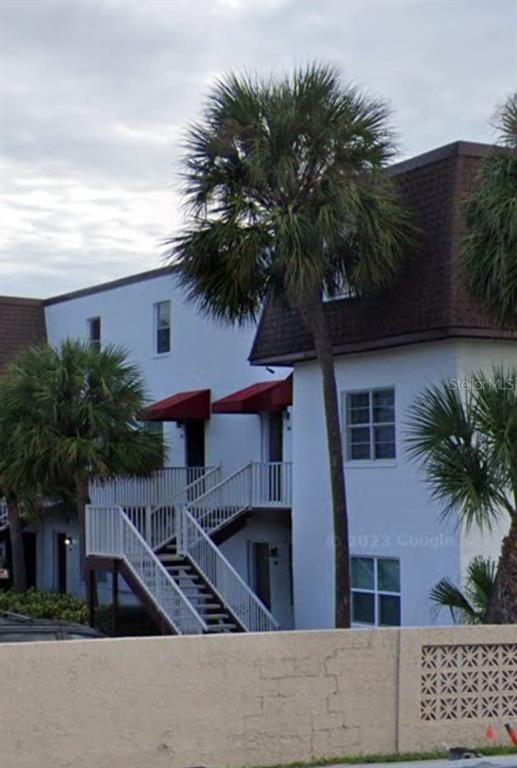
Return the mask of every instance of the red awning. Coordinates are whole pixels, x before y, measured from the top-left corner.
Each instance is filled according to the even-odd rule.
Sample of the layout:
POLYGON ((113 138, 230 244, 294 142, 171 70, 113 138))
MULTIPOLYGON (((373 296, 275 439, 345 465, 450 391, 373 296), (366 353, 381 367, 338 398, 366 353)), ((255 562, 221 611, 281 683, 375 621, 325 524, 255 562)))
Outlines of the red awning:
POLYGON ((258 383, 233 393, 213 403, 212 408, 213 413, 258 413, 264 411, 278 411, 292 404, 292 375, 285 379, 258 383))
POLYGON ((182 421, 188 419, 210 419, 210 409, 211 393, 210 389, 198 390, 178 393, 155 403, 148 407, 143 413, 141 418, 145 421, 182 421))

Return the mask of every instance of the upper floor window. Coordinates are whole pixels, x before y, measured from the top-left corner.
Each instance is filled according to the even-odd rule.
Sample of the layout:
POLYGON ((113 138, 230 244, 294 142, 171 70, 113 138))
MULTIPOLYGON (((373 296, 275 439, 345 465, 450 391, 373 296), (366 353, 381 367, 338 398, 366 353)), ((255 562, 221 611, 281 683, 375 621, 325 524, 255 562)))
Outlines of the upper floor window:
POLYGON ((394 459, 396 455, 395 420, 395 393, 393 388, 388 388, 346 393, 346 432, 347 448, 346 452, 348 460, 371 460, 394 459))
POLYGON ((101 318, 97 316, 88 319, 88 338, 90 347, 100 351, 101 345, 101 318))
POLYGON ((158 355, 170 352, 171 346, 171 303, 169 300, 160 302, 154 304, 154 318, 155 340, 155 351, 158 355))
POLYGON ((347 299, 356 297, 358 295, 346 278, 341 278, 336 283, 335 288, 332 294, 327 291, 323 291, 323 301, 328 302, 341 299, 347 299))
POLYGON ((376 626, 400 626, 401 620, 400 571, 400 563, 398 559, 367 557, 351 557, 352 614, 352 622, 376 626))

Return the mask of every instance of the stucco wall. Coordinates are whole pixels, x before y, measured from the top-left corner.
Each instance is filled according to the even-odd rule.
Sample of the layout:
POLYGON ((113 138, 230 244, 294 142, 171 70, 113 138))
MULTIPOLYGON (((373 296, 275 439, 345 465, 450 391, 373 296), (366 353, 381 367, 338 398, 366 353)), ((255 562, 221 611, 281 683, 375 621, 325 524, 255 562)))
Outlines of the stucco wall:
POLYGON ((132 639, 0 645, 0 764, 5 768, 179 768, 183 766, 229 766, 262 765, 351 754, 429 748, 457 742, 482 743, 487 725, 492 723, 503 741, 503 722, 517 715, 517 626, 412 630, 367 630, 279 633, 264 635, 132 639))
MULTIPOLYGON (((183 391, 211 388, 213 401, 256 382, 282 378, 286 373, 281 370, 274 375, 262 367, 251 368, 247 360, 255 332, 255 326, 232 327, 208 319, 197 311, 196 306, 188 302, 170 273, 51 304, 45 310, 49 343, 58 345, 65 337, 87 338, 88 328, 87 319, 96 316, 101 316, 101 338, 103 344, 114 343, 123 345, 128 351, 130 359, 139 366, 147 382, 150 399, 158 400, 183 391), (155 354, 153 304, 171 300, 171 352, 159 355, 155 354)), ((214 414, 207 424, 206 439, 206 464, 223 463, 226 472, 230 472, 251 460, 260 460, 260 424, 257 416, 231 416, 214 414)), ((182 466, 185 462, 184 433, 175 424, 166 424, 164 434, 169 447, 168 464, 182 466)))
MULTIPOLYGON (((495 362, 517 365, 517 345, 512 342, 488 342, 475 340, 428 343, 384 351, 344 356, 336 359, 336 374, 341 403, 347 391, 395 387, 397 458, 392 461, 346 461, 345 468, 350 528, 350 554, 368 557, 394 557, 400 560, 401 582, 401 621, 405 626, 419 626, 437 623, 429 602, 429 591, 443 576, 459 581, 468 561, 479 552, 498 554, 502 530, 481 536, 474 531, 468 536, 457 530, 452 520, 445 522, 441 519, 442 508, 431 496, 431 492, 416 464, 407 453, 406 433, 409 423, 409 409, 425 388, 448 379, 464 379, 471 370, 490 369, 495 362)), ((295 366, 293 417, 293 556, 296 629, 329 628, 334 625, 334 604, 332 519, 328 463, 320 371, 316 362, 306 362, 295 366)), ((445 624, 449 619, 444 611, 437 621, 445 624)))

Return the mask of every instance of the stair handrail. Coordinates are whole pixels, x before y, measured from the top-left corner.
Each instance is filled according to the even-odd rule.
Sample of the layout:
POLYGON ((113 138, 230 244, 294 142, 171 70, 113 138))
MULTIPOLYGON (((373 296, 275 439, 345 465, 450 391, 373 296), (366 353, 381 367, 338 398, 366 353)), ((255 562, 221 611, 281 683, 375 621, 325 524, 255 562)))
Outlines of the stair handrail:
POLYGON ((222 463, 209 470, 204 474, 172 496, 170 502, 150 507, 145 527, 145 538, 154 551, 159 550, 169 542, 176 534, 175 518, 175 510, 178 504, 192 502, 197 498, 199 489, 204 489, 213 482, 219 483, 222 475, 222 463))
POLYGON ((193 502, 187 503, 191 511, 193 507, 200 506, 203 508, 205 502, 212 496, 216 494, 220 491, 231 486, 235 481, 241 477, 247 477, 247 486, 245 489, 245 496, 240 507, 244 509, 252 505, 252 496, 251 473, 253 462, 250 461, 226 477, 221 481, 206 492, 197 497, 193 502))
MULTIPOLYGON (((203 475, 198 478, 178 492, 171 499, 172 503, 186 503, 190 501, 194 501, 198 498, 197 489, 201 489, 208 481, 209 485, 213 480, 216 480, 216 485, 221 483, 223 481, 222 474, 222 463, 210 468, 204 475, 203 475)), ((204 490, 199 496, 203 495, 211 490, 211 487, 208 490, 204 490)))
POLYGON ((120 506, 87 505, 86 510, 86 555, 108 557, 122 559, 160 612, 165 616, 174 631, 180 634, 200 634, 208 631, 208 626, 171 576, 120 506))
POLYGON ((230 563, 191 514, 187 505, 182 505, 178 511, 178 551, 191 559, 221 600, 231 611, 245 630, 252 632, 277 630, 280 626, 272 614, 230 563))

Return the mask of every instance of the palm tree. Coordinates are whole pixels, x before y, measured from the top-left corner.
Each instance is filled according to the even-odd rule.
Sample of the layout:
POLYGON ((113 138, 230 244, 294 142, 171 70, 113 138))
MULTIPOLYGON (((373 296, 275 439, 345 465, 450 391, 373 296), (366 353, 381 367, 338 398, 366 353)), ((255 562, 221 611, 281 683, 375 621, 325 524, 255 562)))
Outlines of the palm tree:
POLYGON ((427 389, 418 399, 412 408, 408 439, 410 453, 422 463, 424 474, 432 489, 432 494, 443 506, 443 516, 452 516, 468 529, 474 525, 489 531, 497 521, 509 520, 509 531, 503 542, 497 570, 496 581, 486 619, 493 623, 517 623, 517 370, 498 367, 489 375, 478 373, 464 383, 464 390, 455 379, 427 389))
POLYGON ((138 422, 138 416, 146 404, 144 385, 137 368, 127 362, 124 350, 111 346, 96 350, 79 341, 67 340, 58 348, 46 346, 27 350, 8 368, 0 380, 0 437, 10 448, 0 456, 0 477, 6 478, 9 488, 40 487, 60 492, 67 477, 73 482, 77 513, 81 531, 81 563, 85 563, 85 508, 89 500, 89 481, 94 477, 106 478, 118 474, 147 474, 162 465, 163 447, 161 436, 144 430, 138 422))
POLYGON ((453 621, 468 624, 483 624, 487 623, 488 614, 494 590, 496 577, 496 564, 492 560, 478 557, 472 560, 468 566, 463 590, 454 584, 451 580, 444 578, 431 590, 430 598, 438 612, 442 608, 446 608, 450 611, 453 621))
POLYGON ((345 285, 357 295, 374 290, 391 278, 408 251, 413 234, 406 211, 396 197, 383 169, 394 155, 395 147, 386 105, 365 96, 351 86, 343 84, 335 71, 326 66, 312 65, 280 81, 231 76, 217 83, 208 99, 202 120, 190 128, 187 139, 184 177, 186 205, 191 220, 182 235, 169 240, 171 260, 177 264, 180 278, 191 300, 196 301, 206 313, 232 323, 243 323, 258 316, 266 298, 298 310, 312 334, 322 375, 333 506, 335 562, 336 627, 350 626, 348 524, 338 401, 332 346, 323 302, 325 294, 333 297, 345 285))
POLYGON ((517 325, 517 93, 513 93, 497 114, 496 123, 498 129, 500 145, 492 150, 482 165, 479 176, 479 188, 467 198, 464 208, 464 215, 467 231, 462 254, 463 271, 468 289, 473 296, 482 303, 502 326, 513 326, 517 325))

